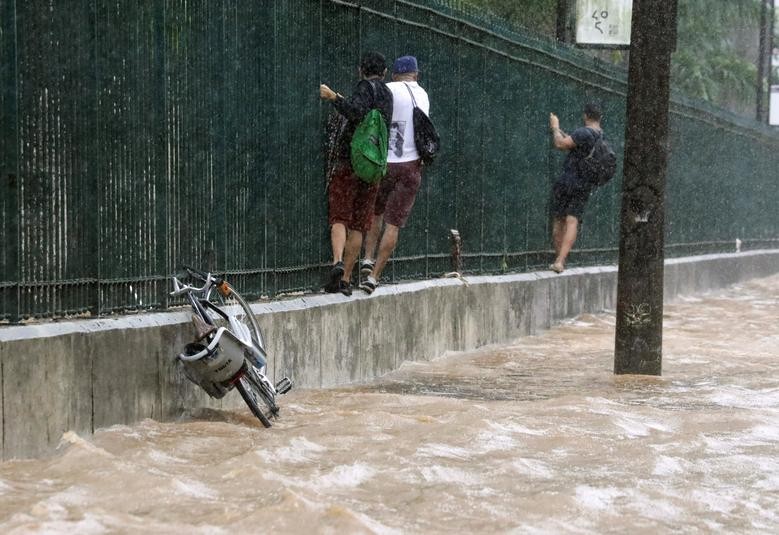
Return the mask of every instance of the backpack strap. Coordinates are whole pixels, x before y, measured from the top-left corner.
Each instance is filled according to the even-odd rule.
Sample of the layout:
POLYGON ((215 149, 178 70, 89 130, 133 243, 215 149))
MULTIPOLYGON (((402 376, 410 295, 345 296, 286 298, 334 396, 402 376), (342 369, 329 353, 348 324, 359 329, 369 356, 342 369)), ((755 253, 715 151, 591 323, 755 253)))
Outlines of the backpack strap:
POLYGON ((589 127, 585 127, 592 132, 595 138, 592 148, 588 155, 587 154, 586 158, 591 158, 594 154, 596 146, 598 142, 603 136, 603 132, 601 131, 599 132, 593 128, 589 127))
POLYGON ((371 105, 366 113, 366 117, 370 111, 374 109, 378 109, 377 104, 378 92, 374 83, 376 81, 372 79, 373 80, 366 80, 371 88, 371 98, 372 100, 371 105))
POLYGON ((371 109, 375 107, 375 104, 377 93, 374 83, 374 80, 366 80, 369 84, 371 88, 372 97, 374 106, 371 107, 371 109))
POLYGON ((415 100, 413 93, 411 90, 409 85, 405 82, 404 83, 411 97, 414 108, 416 108, 418 107, 415 100))
POLYGON ((597 142, 602 136, 603 138, 603 130, 599 131, 591 127, 585 127, 592 132, 595 137, 595 141, 597 142))

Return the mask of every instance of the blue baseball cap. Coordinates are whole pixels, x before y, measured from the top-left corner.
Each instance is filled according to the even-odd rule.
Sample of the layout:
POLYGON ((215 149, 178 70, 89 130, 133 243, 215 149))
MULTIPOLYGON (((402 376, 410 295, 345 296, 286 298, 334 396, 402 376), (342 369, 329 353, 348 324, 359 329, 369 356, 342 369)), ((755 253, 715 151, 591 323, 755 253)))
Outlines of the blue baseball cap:
POLYGON ((400 74, 418 72, 418 68, 417 59, 413 56, 403 56, 396 59, 393 65, 392 72, 394 74, 400 74))

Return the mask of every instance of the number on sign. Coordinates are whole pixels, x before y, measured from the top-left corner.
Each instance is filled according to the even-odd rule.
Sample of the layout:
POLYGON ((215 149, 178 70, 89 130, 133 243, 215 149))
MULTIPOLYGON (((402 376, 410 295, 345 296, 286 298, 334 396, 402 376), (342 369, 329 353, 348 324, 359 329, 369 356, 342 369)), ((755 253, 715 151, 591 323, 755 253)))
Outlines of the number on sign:
POLYGON ((601 34, 605 34, 602 28, 601 29, 601 24, 603 20, 607 19, 609 14, 607 10, 600 11, 596 10, 593 13, 592 18, 596 20, 595 27, 601 34))

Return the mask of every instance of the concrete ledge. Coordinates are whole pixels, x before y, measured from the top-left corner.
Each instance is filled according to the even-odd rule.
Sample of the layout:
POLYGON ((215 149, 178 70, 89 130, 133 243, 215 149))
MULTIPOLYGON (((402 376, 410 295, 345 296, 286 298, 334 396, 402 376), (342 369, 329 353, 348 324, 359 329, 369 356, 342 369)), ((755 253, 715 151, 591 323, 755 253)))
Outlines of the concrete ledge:
MULTIPOLYGON (((269 366, 275 376, 290 375, 298 387, 325 387, 370 379, 396 368, 404 361, 432 359, 449 350, 460 351, 505 342, 546 329, 558 321, 585 312, 595 312, 615 307, 617 271, 615 266, 573 268, 560 275, 549 272, 467 277, 467 284, 457 279, 441 279, 382 286, 370 297, 357 291, 350 299, 341 295, 316 295, 252 305, 265 334, 271 358, 269 366)), ((41 456, 53 450, 66 430, 86 433, 115 424, 129 424, 145 418, 171 419, 194 407, 240 407, 243 403, 238 394, 230 392, 223 400, 213 400, 186 380, 172 359, 191 336, 188 310, 108 318, 0 327, 0 413, 2 417, 0 459, 41 456)), ((670 259, 665 264, 665 296, 668 301, 681 294, 700 293, 751 278, 779 273, 779 250, 670 259)))

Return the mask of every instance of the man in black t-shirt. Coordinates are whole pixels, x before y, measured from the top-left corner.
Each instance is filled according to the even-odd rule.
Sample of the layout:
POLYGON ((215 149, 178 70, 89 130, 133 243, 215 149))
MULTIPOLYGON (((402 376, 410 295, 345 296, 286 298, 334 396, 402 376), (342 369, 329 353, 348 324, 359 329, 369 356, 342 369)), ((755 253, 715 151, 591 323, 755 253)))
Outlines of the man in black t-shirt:
POLYGON ((350 295, 352 291, 350 282, 353 267, 361 248, 363 237, 372 226, 374 206, 379 184, 369 184, 360 179, 353 173, 350 157, 350 144, 356 128, 371 109, 379 109, 387 125, 391 122, 393 111, 393 95, 383 80, 386 74, 386 58, 377 52, 368 52, 362 58, 359 71, 360 79, 351 96, 347 98, 337 93, 324 84, 320 84, 320 97, 333 103, 334 108, 347 122, 340 136, 335 140, 333 169, 328 187, 328 220, 330 228, 333 263, 324 288, 326 292, 350 295))
POLYGON ((602 133, 600 124, 601 110, 596 104, 590 103, 584 106, 584 126, 576 129, 569 136, 559 128, 559 119, 554 113, 550 113, 549 125, 552 132, 554 147, 560 150, 568 151, 563 167, 563 172, 553 186, 552 214, 553 220, 553 239, 556 256, 554 263, 549 268, 559 274, 564 270, 567 257, 576 240, 579 222, 581 221, 586 204, 594 187, 590 182, 579 174, 579 162, 590 154, 597 139, 602 133))

